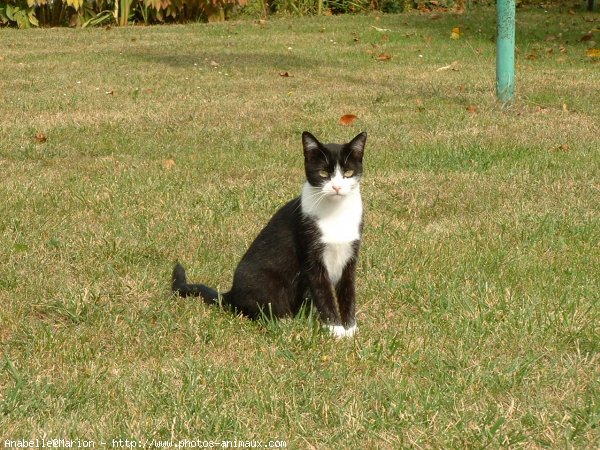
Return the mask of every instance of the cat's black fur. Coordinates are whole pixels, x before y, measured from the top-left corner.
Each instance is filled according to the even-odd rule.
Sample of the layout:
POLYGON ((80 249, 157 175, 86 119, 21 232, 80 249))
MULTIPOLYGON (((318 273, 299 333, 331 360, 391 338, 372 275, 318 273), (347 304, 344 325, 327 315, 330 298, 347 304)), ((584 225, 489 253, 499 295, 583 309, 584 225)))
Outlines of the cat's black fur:
MULTIPOLYGON (((355 325, 355 272, 360 240, 352 241, 352 255, 346 264, 339 280, 335 286, 331 282, 323 259, 324 245, 321 241, 321 231, 315 218, 303 213, 301 197, 297 197, 279 209, 256 238, 242 258, 235 272, 231 291, 219 295, 216 291, 201 284, 187 284, 184 268, 179 263, 174 267, 172 278, 172 290, 180 296, 199 296, 208 304, 220 304, 254 319, 264 314, 275 317, 283 317, 297 314, 305 300, 310 297, 325 324, 342 326, 348 328, 355 325)), ((327 182, 319 172, 325 170, 332 174, 337 163, 345 171, 353 170, 353 176, 359 179, 362 174, 362 162, 366 133, 359 134, 348 144, 322 144, 306 131, 303 135, 306 179, 310 185, 317 187, 327 182)), ((362 234, 362 207, 361 203, 360 233, 362 234)))

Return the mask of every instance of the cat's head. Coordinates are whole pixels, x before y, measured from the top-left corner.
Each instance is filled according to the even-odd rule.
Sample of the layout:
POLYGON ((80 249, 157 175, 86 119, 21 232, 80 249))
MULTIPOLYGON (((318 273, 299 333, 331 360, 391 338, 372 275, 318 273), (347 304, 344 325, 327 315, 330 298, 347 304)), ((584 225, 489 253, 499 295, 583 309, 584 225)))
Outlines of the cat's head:
POLYGON ((367 136, 365 132, 359 134, 348 143, 344 144, 322 144, 310 133, 305 131, 302 135, 305 161, 305 171, 307 180, 310 185, 319 189, 325 195, 334 199, 342 198, 358 188, 363 171, 363 155, 367 136))

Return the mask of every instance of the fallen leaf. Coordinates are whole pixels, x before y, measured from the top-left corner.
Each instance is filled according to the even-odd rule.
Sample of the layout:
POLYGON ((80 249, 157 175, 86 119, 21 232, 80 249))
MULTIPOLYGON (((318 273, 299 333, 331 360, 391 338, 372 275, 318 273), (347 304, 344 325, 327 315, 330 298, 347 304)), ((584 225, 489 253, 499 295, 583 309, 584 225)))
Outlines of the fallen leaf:
POLYGON ((174 167, 175 165, 175 161, 172 159, 167 159, 163 161, 163 167, 168 170, 174 167))
POLYGON ((391 29, 375 27, 376 26, 371 26, 371 28, 372 28, 379 32, 389 32, 393 31, 391 29))
POLYGON ((389 36, 387 34, 383 34, 385 35, 382 35, 382 40, 383 42, 387 42, 389 40, 389 36))
POLYGON ((429 16, 430 20, 437 20, 441 18, 441 15, 436 13, 434 13, 429 16))
POLYGON ((466 107, 467 112, 468 112, 472 114, 476 113, 478 110, 477 106, 473 105, 470 105, 466 107))
POLYGON ((112 90, 108 90, 110 91, 106 91, 105 94, 110 95, 114 95, 114 91, 112 90))
POLYGON ((537 55, 534 53, 530 53, 526 55, 526 59, 529 60, 535 60, 537 59, 537 55))
POLYGON ((600 58, 600 49, 594 48, 589 48, 587 51, 587 56, 595 59, 600 58))
POLYGON ((446 66, 441 67, 435 70, 437 72, 448 70, 457 71, 459 70, 459 65, 458 61, 453 61, 452 63, 446 66))
POLYGON ((568 111, 568 106, 565 102, 562 106, 562 111, 564 112, 568 112, 569 110, 568 111))
POLYGON ((35 139, 37 143, 45 143, 47 140, 47 136, 44 134, 40 132, 37 132, 35 135, 35 139))
POLYGON ((593 37, 593 33, 594 32, 590 31, 589 32, 582 36, 580 39, 581 42, 588 41, 592 39, 593 37))
POLYGON ((459 39, 462 33, 462 32, 460 27, 454 27, 452 30, 451 35, 451 39, 455 40, 459 39))
POLYGON ((213 60, 210 63, 210 65, 214 68, 216 68, 220 66, 220 64, 213 60))
POLYGON ((377 58, 377 60, 382 61, 387 61, 391 59, 393 57, 386 52, 382 52, 377 58))
POLYGON ((358 117, 355 115, 351 114, 348 114, 341 116, 339 120, 339 124, 342 125, 347 126, 353 123, 358 117))
POLYGON ((284 77, 293 77, 293 75, 289 74, 290 73, 286 71, 284 72, 279 72, 279 76, 284 77))
POLYGON ((568 11, 568 14, 571 15, 576 15, 576 12, 575 11, 571 9, 571 10, 568 11))
POLYGON ((559 152, 557 151, 567 152, 571 149, 570 148, 569 144, 565 143, 556 147, 551 148, 550 151, 559 152))

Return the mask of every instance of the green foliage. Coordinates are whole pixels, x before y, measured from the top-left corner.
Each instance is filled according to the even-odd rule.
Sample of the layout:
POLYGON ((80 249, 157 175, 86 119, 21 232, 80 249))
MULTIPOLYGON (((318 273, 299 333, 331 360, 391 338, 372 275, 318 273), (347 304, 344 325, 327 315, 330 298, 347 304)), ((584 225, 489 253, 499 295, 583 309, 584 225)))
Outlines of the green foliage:
POLYGON ((0 23, 7 25, 15 25, 19 28, 29 28, 33 26, 39 26, 39 23, 35 15, 35 7, 29 6, 27 0, 18 0, 16 1, 12 0, 0 6, 0 23))
MULTIPOLYGON (((272 13, 282 13, 303 16, 309 15, 357 13, 368 10, 376 6, 369 0, 272 0, 268 6, 268 10, 272 13)), ((257 3, 262 4, 262 2, 257 3)))
POLYGON ((0 24, 22 28, 27 28, 33 26, 92 26, 105 25, 111 23, 122 26, 137 22, 146 24, 168 22, 185 22, 197 20, 224 20, 226 10, 234 5, 245 5, 246 0, 9 0, 8 4, 0 4, 0 24))
POLYGON ((350 13, 355 13, 367 10, 371 7, 371 0, 324 0, 324 7, 333 13, 337 14, 350 13))
POLYGON ((399 13, 405 10, 405 0, 383 0, 380 7, 382 12, 387 13, 399 13))
POLYGON ((89 26, 101 26, 113 22, 114 18, 114 13, 110 10, 105 10, 98 13, 91 12, 91 17, 81 24, 82 28, 89 26))

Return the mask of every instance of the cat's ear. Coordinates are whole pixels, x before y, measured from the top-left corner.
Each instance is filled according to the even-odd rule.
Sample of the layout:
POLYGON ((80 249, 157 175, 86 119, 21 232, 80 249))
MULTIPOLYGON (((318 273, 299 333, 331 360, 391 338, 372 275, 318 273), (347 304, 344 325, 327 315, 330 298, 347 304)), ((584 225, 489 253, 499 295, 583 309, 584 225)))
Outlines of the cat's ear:
POLYGON ((353 156, 357 159, 362 160, 364 152, 364 149, 367 137, 367 132, 362 132, 355 137, 347 145, 351 150, 353 156))
POLYGON ((310 133, 305 130, 302 134, 302 140, 305 158, 310 159, 317 155, 320 148, 320 144, 318 140, 310 133))

